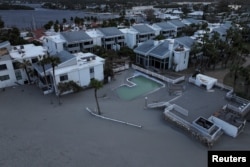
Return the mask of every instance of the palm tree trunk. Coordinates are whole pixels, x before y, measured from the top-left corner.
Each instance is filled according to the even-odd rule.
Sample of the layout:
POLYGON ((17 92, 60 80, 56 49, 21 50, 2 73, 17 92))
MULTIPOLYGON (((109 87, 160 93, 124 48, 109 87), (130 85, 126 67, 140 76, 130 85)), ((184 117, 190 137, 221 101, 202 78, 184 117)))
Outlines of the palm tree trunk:
POLYGON ((27 68, 26 67, 24 68, 26 75, 27 75, 29 84, 31 83, 31 81, 27 68))
POLYGON ((49 84, 47 79, 47 75, 46 74, 44 65, 42 65, 43 70, 44 74, 45 81, 47 88, 49 88, 49 84))
POLYGON ((97 95, 97 89, 95 89, 95 98, 97 106, 98 115, 101 115, 101 113, 98 100, 97 95))

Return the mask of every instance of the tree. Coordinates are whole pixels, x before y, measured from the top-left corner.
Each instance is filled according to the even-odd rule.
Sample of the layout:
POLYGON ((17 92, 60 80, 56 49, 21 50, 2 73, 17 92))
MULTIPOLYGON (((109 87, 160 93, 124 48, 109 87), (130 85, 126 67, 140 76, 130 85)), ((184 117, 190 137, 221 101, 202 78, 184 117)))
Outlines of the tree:
POLYGON ((163 35, 161 34, 159 35, 158 35, 153 39, 156 40, 163 40, 167 38, 163 35))
POLYGON ((154 14, 154 10, 152 9, 147 9, 143 12, 146 14, 147 21, 154 22, 154 21, 156 17, 154 14))
POLYGON ((94 88, 94 93, 97 106, 98 115, 102 115, 101 114, 100 108, 97 95, 97 90, 103 87, 103 83, 102 82, 95 79, 92 79, 90 83, 90 86, 94 88))
POLYGON ((63 18, 63 23, 64 25, 67 21, 66 18, 63 18))
POLYGON ((39 56, 40 58, 39 62, 38 60, 38 65, 42 66, 44 77, 46 86, 47 86, 48 89, 49 87, 49 85, 46 73, 45 69, 45 65, 49 64, 49 61, 47 56, 39 56))
POLYGON ((61 62, 59 57, 55 56, 49 56, 48 59, 48 63, 51 64, 52 68, 52 74, 54 86, 56 85, 55 80, 55 67, 59 65, 57 64, 61 64, 59 63, 61 62))
POLYGON ((0 15, 0 28, 3 28, 4 26, 4 22, 1 17, 0 15))
POLYGON ((32 65, 31 64, 29 60, 25 60, 25 58, 20 64, 20 68, 24 69, 25 72, 27 76, 29 84, 30 83, 31 83, 30 75, 29 72, 30 74, 30 69, 28 68, 32 65))

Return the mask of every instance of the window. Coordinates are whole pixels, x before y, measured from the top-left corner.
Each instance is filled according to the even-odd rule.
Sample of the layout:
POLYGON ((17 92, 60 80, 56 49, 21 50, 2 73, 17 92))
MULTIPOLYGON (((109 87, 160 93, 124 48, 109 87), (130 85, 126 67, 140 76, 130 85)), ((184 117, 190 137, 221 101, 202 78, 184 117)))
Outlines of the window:
POLYGON ((65 75, 61 75, 60 77, 60 81, 64 81, 68 80, 68 75, 66 73, 65 75))
POLYGON ((92 67, 89 69, 90 73, 94 73, 94 67, 92 67))
POLYGON ((2 75, 4 76, 0 76, 0 80, 2 81, 9 80, 10 79, 9 75, 2 75))
POLYGON ((6 64, 2 64, 1 66, 0 64, 0 72, 2 70, 6 70, 7 68, 6 64))
POLYGON ((34 63, 38 62, 38 58, 32 58, 31 62, 32 60, 32 63, 34 63))
POLYGON ((22 78, 21 71, 20 70, 16 70, 15 73, 16 78, 17 80, 21 80, 22 78))

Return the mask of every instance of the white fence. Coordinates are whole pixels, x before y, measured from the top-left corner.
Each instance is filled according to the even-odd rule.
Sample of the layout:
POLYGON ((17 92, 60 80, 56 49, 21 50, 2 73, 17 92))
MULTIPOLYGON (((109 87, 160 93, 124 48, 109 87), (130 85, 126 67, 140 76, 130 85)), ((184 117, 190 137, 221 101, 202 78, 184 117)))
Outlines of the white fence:
POLYGON ((122 71, 129 69, 129 65, 127 64, 123 65, 125 66, 121 66, 113 69, 113 71, 114 73, 122 71))
POLYGON ((225 85, 222 83, 216 82, 215 85, 216 86, 222 89, 230 90, 229 91, 229 92, 233 91, 233 88, 227 85, 225 85))
POLYGON ((171 79, 167 77, 156 73, 146 69, 140 67, 133 64, 132 63, 132 68, 139 71, 147 74, 154 77, 166 82, 177 83, 181 81, 185 80, 185 76, 181 76, 181 77, 175 79, 171 79))

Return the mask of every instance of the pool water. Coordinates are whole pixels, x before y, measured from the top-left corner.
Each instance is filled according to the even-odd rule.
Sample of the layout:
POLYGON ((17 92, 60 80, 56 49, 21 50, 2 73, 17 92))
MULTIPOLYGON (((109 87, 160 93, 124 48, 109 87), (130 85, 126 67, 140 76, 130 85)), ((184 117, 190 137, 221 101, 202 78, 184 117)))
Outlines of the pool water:
POLYGON ((153 91, 159 88, 163 87, 163 84, 161 84, 151 79, 141 75, 139 75, 134 77, 127 79, 134 84, 136 84, 132 86, 124 85, 123 85, 117 88, 116 91, 116 92, 121 99, 126 100, 131 100, 142 95, 146 95, 145 94, 153 91))

